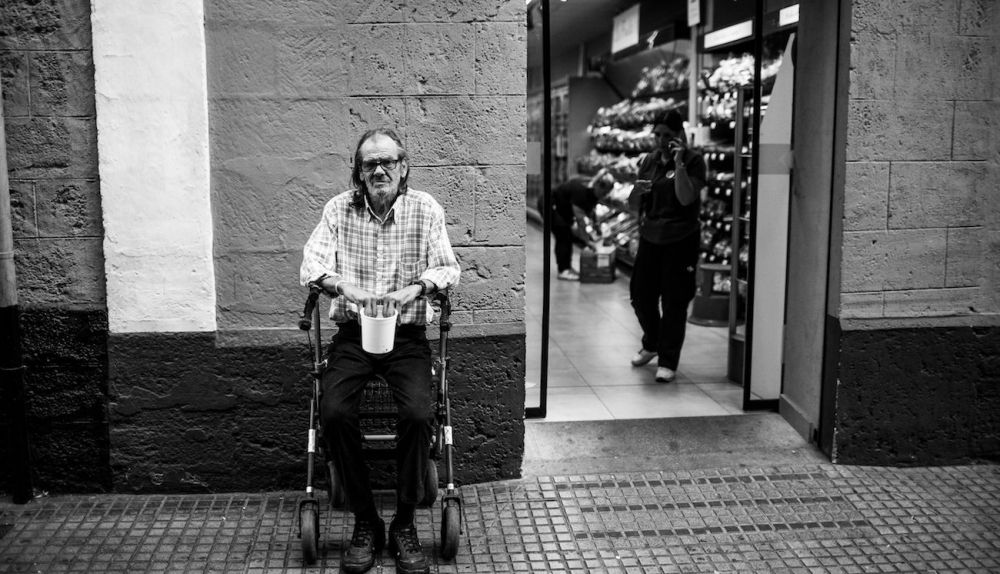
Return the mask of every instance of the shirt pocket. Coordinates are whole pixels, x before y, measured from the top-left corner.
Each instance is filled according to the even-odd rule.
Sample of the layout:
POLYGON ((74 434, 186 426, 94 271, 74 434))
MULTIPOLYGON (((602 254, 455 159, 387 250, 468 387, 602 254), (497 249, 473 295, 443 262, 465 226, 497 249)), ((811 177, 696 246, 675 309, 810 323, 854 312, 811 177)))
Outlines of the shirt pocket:
POLYGON ((424 252, 424 247, 420 241, 407 241, 400 253, 400 261, 402 265, 417 265, 426 260, 424 252))
POLYGON ((424 268, 419 261, 408 261, 404 259, 400 261, 398 269, 399 270, 398 283, 400 285, 407 285, 420 278, 420 275, 424 269, 424 268))

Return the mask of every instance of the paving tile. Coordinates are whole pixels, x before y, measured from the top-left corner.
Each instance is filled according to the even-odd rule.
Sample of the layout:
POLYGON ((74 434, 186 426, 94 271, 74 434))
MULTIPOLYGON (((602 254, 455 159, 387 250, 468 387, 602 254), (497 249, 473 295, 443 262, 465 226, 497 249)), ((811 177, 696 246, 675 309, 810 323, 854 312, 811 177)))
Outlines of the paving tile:
MULTIPOLYGON (((418 511, 419 535, 434 563, 433 572, 816 572, 996 572, 1000 559, 1000 470, 997 465, 901 469, 814 464, 802 466, 655 471, 565 476, 543 476, 462 487, 464 526, 459 555, 449 563, 437 558, 438 509, 418 511)), ((0 572, 303 572, 297 532, 297 492, 252 494, 46 497, 21 506, 0 502, 0 572)), ((346 513, 323 508, 321 561, 308 571, 337 572, 341 550, 349 543, 351 523, 346 513)), ((394 501, 392 493, 378 493, 381 514, 391 517, 394 501)), ((390 557, 381 556, 374 572, 396 572, 390 557)))

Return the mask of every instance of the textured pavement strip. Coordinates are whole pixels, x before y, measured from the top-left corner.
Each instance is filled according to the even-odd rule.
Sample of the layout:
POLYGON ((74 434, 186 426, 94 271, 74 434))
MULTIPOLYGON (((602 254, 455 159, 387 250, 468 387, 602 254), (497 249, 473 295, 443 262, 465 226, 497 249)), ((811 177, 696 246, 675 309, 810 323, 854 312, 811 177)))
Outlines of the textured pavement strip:
MULTIPOLYGON (((428 555, 434 554, 432 572, 684 573, 689 572, 1000 572, 1000 465, 908 469, 811 465, 773 468, 738 468, 675 472, 626 472, 613 475, 545 476, 462 487, 464 528, 458 557, 448 564, 436 557, 440 508, 418 511, 418 529, 428 555)), ((0 504, 0 572, 242 572, 338 572, 341 550, 350 540, 350 522, 346 512, 322 510, 320 563, 307 569, 302 564, 296 521, 298 493, 259 494, 58 496, 39 499, 27 505, 0 504)), ((393 560, 384 554, 372 572, 395 573, 393 560)), ((379 494, 382 515, 388 519, 393 511, 392 495, 379 494)))

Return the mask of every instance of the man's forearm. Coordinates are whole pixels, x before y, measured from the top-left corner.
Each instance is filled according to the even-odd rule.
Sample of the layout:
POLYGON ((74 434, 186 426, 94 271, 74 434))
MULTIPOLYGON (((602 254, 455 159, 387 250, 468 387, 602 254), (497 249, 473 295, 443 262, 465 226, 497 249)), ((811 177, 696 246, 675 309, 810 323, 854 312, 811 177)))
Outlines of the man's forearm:
POLYGON ((434 291, 442 290, 458 283, 461 271, 457 261, 446 264, 427 268, 420 274, 419 279, 434 284, 434 291))
POLYGON ((338 295, 342 294, 341 287, 347 283, 341 276, 334 274, 324 274, 310 281, 320 286, 328 293, 335 293, 338 295))

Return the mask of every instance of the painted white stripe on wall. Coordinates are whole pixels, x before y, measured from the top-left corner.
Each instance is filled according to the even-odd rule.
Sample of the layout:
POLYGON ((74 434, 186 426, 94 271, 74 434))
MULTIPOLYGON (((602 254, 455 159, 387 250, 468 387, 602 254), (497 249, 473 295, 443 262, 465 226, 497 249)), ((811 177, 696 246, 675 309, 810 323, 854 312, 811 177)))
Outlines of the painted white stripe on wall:
POLYGON ((110 332, 114 333, 215 331, 216 309, 210 193, 209 144, 203 0, 92 0, 92 14, 99 162, 105 236, 104 247, 110 332))

